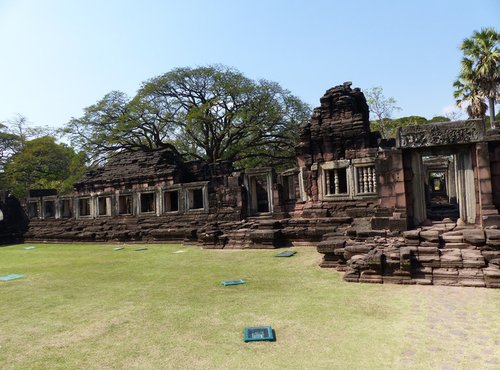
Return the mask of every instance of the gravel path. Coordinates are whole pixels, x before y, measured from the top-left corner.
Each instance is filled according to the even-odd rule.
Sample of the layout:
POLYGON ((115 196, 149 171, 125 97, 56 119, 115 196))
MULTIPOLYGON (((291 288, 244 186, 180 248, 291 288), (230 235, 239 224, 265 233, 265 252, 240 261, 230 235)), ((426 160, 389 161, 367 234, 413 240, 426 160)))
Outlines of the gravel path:
POLYGON ((500 369, 500 308, 498 304, 498 291, 480 288, 469 288, 438 286, 414 286, 415 296, 410 308, 412 314, 415 318, 414 322, 408 324, 408 342, 405 350, 401 354, 399 366, 409 368, 422 368, 447 370, 456 369, 500 369))

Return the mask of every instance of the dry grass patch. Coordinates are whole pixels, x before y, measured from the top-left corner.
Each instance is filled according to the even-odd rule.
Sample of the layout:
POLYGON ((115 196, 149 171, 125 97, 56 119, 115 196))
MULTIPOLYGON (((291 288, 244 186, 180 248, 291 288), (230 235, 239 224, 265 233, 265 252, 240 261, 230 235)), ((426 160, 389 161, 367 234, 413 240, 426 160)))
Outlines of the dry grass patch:
POLYGON ((341 281, 339 273, 317 267, 320 257, 313 249, 297 248, 298 254, 290 258, 275 258, 276 251, 217 251, 174 245, 149 245, 147 251, 136 252, 132 246, 114 252, 111 245, 41 245, 29 252, 19 245, 0 248, 0 274, 23 273, 27 278, 0 284, 0 364, 2 369, 140 369, 163 368, 242 369, 246 368, 341 369, 435 368, 455 361, 458 368, 468 366, 472 363, 493 367, 498 359, 499 332, 500 290, 405 286, 348 284, 341 281), (252 325, 271 325, 276 330, 277 341, 273 343, 243 343, 243 328, 252 325), (248 284, 223 288, 220 280, 243 278, 248 284), (460 339, 461 330, 468 334, 466 346, 460 339), (449 302, 455 302, 454 309, 447 309, 449 302), (435 318, 444 318, 449 328, 435 318), (182 248, 187 253, 173 253, 182 248), (478 363, 473 356, 482 356, 478 363))

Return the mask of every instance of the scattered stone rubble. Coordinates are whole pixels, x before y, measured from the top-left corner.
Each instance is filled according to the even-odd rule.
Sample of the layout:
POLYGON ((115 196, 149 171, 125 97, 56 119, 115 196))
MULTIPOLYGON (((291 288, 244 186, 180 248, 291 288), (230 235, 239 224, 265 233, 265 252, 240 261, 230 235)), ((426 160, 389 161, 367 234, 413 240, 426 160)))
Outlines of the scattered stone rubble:
POLYGON ((324 255, 320 266, 345 272, 344 280, 350 282, 437 285, 500 288, 500 229, 496 228, 483 229, 473 226, 458 226, 450 220, 446 220, 412 230, 403 232, 401 236, 394 236, 390 231, 349 228, 344 235, 327 234, 317 247, 318 252, 324 255))

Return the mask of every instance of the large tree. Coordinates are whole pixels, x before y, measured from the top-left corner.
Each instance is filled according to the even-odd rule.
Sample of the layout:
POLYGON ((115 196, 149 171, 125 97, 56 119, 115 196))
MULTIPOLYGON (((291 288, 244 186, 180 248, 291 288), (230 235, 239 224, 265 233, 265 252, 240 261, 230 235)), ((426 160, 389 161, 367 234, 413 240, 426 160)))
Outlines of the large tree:
POLYGON ((3 122, 0 122, 0 171, 2 170, 7 160, 13 155, 23 149, 27 141, 35 138, 53 134, 56 131, 48 127, 35 126, 31 125, 26 117, 20 114, 16 114, 15 116, 3 122))
POLYGON ((490 27, 474 32, 471 37, 464 40, 461 45, 460 48, 464 55, 461 64, 461 71, 458 79, 454 84, 455 90, 454 95, 457 100, 457 105, 461 106, 466 100, 471 108, 467 110, 471 117, 484 117, 485 113, 485 105, 483 100, 486 99, 488 103, 491 127, 494 127, 495 105, 499 98, 500 94, 499 85, 500 87, 500 34, 494 28, 490 27))
POLYGON ((392 114, 396 111, 401 110, 401 108, 397 106, 396 100, 392 97, 385 97, 382 87, 374 87, 364 92, 369 106, 370 112, 374 114, 377 118, 371 124, 373 129, 380 131, 382 137, 386 139, 394 136, 395 130, 391 120, 392 114))
POLYGON ((310 117, 310 107, 276 83, 263 80, 253 81, 236 70, 225 66, 216 65, 196 68, 178 68, 145 82, 134 97, 130 99, 120 92, 111 92, 96 104, 86 109, 83 117, 71 120, 66 128, 73 142, 86 149, 87 153, 102 157, 118 150, 156 149, 166 147, 179 152, 189 159, 200 159, 212 163, 219 160, 237 161, 243 166, 278 164, 290 161, 294 156, 294 146, 297 141, 300 122, 310 117))
POLYGON ((73 183, 76 182, 86 169, 84 164, 86 159, 83 153, 77 153, 71 148, 64 144, 58 144, 53 137, 47 136, 27 141, 22 149, 8 160, 5 166, 5 177, 6 185, 18 197, 25 197, 30 189, 39 188, 54 188, 63 193, 71 191, 73 183))
POLYGON ((145 97, 139 95, 130 100, 124 93, 117 91, 111 91, 95 104, 85 109, 85 113, 80 119, 72 118, 63 131, 70 135, 72 143, 84 151, 93 159, 101 159, 106 157, 108 153, 116 152, 124 150, 150 150, 160 148, 168 148, 175 150, 170 139, 176 128, 171 107, 167 106, 156 105, 145 97))
POLYGON ((5 124, 0 123, 0 173, 3 169, 3 167, 10 156, 18 150, 20 145, 19 137, 16 135, 11 133, 8 128, 5 124))

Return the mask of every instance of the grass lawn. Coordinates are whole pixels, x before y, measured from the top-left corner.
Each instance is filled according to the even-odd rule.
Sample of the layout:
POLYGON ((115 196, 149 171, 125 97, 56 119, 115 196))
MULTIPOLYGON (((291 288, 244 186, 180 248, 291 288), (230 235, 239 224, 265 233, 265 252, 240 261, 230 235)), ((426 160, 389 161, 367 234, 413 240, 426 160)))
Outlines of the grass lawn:
POLYGON ((340 273, 318 268, 320 255, 312 248, 294 248, 298 253, 290 258, 274 258, 277 251, 255 250, 218 251, 172 245, 147 245, 147 251, 134 251, 138 246, 126 246, 122 251, 112 251, 114 245, 38 245, 34 250, 25 250, 23 244, 0 248, 0 275, 25 274, 25 278, 0 282, 0 369, 7 369, 369 369, 430 368, 500 368, 500 290, 463 288, 355 284, 342 282, 340 273), (243 343, 244 326, 273 326, 277 336, 277 342, 243 343), (225 287, 219 281, 241 278, 248 284, 225 287))

